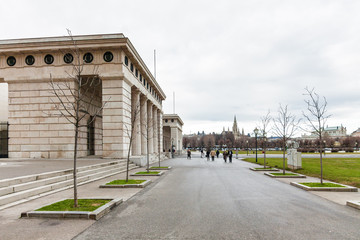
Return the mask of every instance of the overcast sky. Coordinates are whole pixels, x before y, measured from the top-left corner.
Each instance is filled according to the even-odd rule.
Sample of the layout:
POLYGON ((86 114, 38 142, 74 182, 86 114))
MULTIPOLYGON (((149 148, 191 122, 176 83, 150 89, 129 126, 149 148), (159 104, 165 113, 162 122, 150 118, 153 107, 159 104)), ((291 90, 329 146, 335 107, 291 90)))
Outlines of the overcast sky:
MULTIPOLYGON (((56 1, 8 1, 2 0, 0 10, 0 39, 9 39, 66 35, 66 28, 72 29, 73 35, 111 33, 124 33, 131 41, 149 68, 153 70, 153 49, 157 50, 157 80, 167 96, 162 108, 165 113, 173 113, 173 92, 175 92, 176 113, 182 118, 185 124, 183 128, 184 133, 201 131, 210 132, 220 132, 224 126, 231 128, 235 114, 240 128, 244 128, 246 133, 251 132, 268 109, 275 115, 279 104, 288 105, 290 110, 299 117, 306 108, 303 95, 306 85, 328 99, 328 111, 332 116, 329 121, 329 125, 334 126, 344 124, 350 133, 360 127, 360 83, 360 0, 318 0, 225 0, 217 1, 203 0, 160 0, 70 1, 66 0, 56 1)), ((0 95, 0 107, 7 105, 6 86, 1 86, 0 95)))

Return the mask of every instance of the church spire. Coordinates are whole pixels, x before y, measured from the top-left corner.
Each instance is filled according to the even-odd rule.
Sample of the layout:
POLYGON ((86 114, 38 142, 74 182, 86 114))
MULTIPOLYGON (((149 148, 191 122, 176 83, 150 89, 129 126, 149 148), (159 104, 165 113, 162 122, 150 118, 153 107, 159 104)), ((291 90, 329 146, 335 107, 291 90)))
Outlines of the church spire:
POLYGON ((233 129, 233 133, 235 136, 238 132, 238 128, 236 119, 236 115, 234 115, 234 121, 232 131, 233 129))

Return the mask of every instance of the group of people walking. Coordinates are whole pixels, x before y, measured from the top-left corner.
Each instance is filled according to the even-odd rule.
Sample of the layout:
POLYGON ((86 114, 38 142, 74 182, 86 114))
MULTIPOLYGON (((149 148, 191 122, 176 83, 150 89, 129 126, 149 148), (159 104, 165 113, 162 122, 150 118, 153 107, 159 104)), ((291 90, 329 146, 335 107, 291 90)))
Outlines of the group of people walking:
MULTIPOLYGON (((208 161, 209 159, 210 161, 210 156, 212 161, 216 160, 215 159, 215 155, 218 159, 221 151, 217 150, 215 151, 213 148, 210 152, 209 148, 208 151, 207 149, 205 155, 208 161)), ((233 153, 232 150, 226 150, 221 154, 223 154, 223 158, 226 164, 227 160, 228 159, 229 159, 229 163, 232 163, 232 157, 233 153)), ((191 152, 189 148, 187 151, 187 159, 191 159, 191 152)), ((205 157, 204 156, 204 150, 202 149, 200 150, 201 154, 201 158, 205 157)))

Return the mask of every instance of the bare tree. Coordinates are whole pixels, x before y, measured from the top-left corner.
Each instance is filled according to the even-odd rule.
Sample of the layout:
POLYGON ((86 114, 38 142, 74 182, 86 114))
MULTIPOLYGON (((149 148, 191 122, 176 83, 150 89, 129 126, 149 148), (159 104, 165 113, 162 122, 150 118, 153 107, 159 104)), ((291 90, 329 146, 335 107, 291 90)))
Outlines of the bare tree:
MULTIPOLYGON (((49 115, 54 115, 65 118, 70 123, 74 126, 74 144, 73 157, 74 161, 73 168, 74 196, 74 207, 78 207, 77 180, 77 164, 79 129, 90 126, 95 120, 97 116, 101 115, 102 110, 107 102, 103 101, 99 103, 96 103, 96 98, 101 90, 101 80, 98 75, 97 69, 95 66, 92 74, 84 75, 84 60, 82 59, 80 50, 77 45, 77 44, 72 35, 71 31, 67 29, 68 34, 73 45, 70 50, 74 60, 70 63, 71 67, 71 72, 65 72, 68 76, 68 80, 64 81, 55 81, 50 73, 50 80, 49 84, 51 89, 51 94, 55 95, 51 100, 55 107, 57 114, 50 113, 49 115)), ((64 56, 70 58, 70 54, 64 56)))
POLYGON ((129 141, 128 147, 126 171, 126 182, 128 182, 129 178, 129 171, 130 157, 132 146, 134 139, 135 134, 137 134, 136 129, 136 123, 140 113, 140 105, 138 102, 131 110, 131 117, 130 124, 125 122, 121 122, 123 127, 122 129, 129 141))
MULTIPOLYGON (((141 134, 146 140, 146 149, 147 167, 147 172, 149 172, 150 156, 149 157, 150 151, 149 153, 150 145, 150 140, 154 138, 153 134, 154 120, 153 118, 146 117, 146 119, 141 123, 144 127, 145 131, 143 133, 141 130, 141 134)), ((172 152, 172 149, 171 150, 172 152)), ((160 152, 159 153, 160 155, 160 152)))
POLYGON ((312 131, 318 136, 319 142, 318 146, 320 155, 320 167, 321 175, 320 173, 321 184, 323 184, 323 176, 322 153, 323 150, 322 145, 324 133, 324 128, 326 123, 328 119, 331 115, 327 115, 327 101, 325 97, 321 100, 318 94, 312 89, 310 90, 307 86, 305 89, 306 93, 304 95, 308 96, 309 100, 304 100, 307 105, 308 114, 302 113, 307 120, 309 126, 312 131))
POLYGON ((286 146, 286 142, 292 138, 298 129, 299 124, 301 120, 301 119, 296 120, 296 116, 292 114, 288 111, 288 107, 286 104, 284 108, 281 104, 279 104, 278 115, 277 117, 273 119, 274 125, 273 129, 274 133, 276 136, 281 138, 282 147, 283 155, 283 174, 285 174, 285 158, 286 146))
POLYGON ((270 111, 269 109, 267 113, 265 116, 261 117, 260 125, 258 127, 263 138, 263 143, 264 161, 264 168, 266 168, 266 144, 267 140, 268 126, 271 120, 270 111))

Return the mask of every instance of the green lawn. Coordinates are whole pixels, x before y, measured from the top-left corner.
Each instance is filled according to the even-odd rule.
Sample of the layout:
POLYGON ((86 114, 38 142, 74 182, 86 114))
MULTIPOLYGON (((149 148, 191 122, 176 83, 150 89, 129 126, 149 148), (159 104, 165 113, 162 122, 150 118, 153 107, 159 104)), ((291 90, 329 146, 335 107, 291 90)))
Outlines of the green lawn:
POLYGON ((168 169, 168 167, 167 166, 159 167, 154 166, 150 167, 150 169, 155 168, 168 169))
POLYGON ((146 181, 147 180, 138 180, 130 179, 126 182, 125 178, 124 180, 115 180, 111 182, 105 184, 108 185, 117 185, 132 184, 140 184, 146 181))
MULTIPOLYGON (((324 179, 348 185, 354 186, 360 188, 360 158, 342 158, 338 159, 332 158, 323 158, 323 175, 324 179)), ((320 177, 320 160, 316 158, 302 158, 302 165, 303 169, 295 170, 294 172, 314 177, 320 177)), ((268 166, 275 167, 281 169, 283 168, 282 162, 282 158, 267 158, 266 160, 268 166)), ((255 163, 255 158, 249 158, 243 160, 250 162, 255 163)), ((263 165, 263 158, 258 158, 258 164, 263 165)), ((284 166, 287 167, 287 165, 284 166)))
POLYGON ((68 200, 61 201, 41 208, 36 210, 37 211, 87 211, 91 212, 111 201, 110 199, 78 199, 78 207, 74 209, 74 200, 72 199, 66 199, 68 200))

